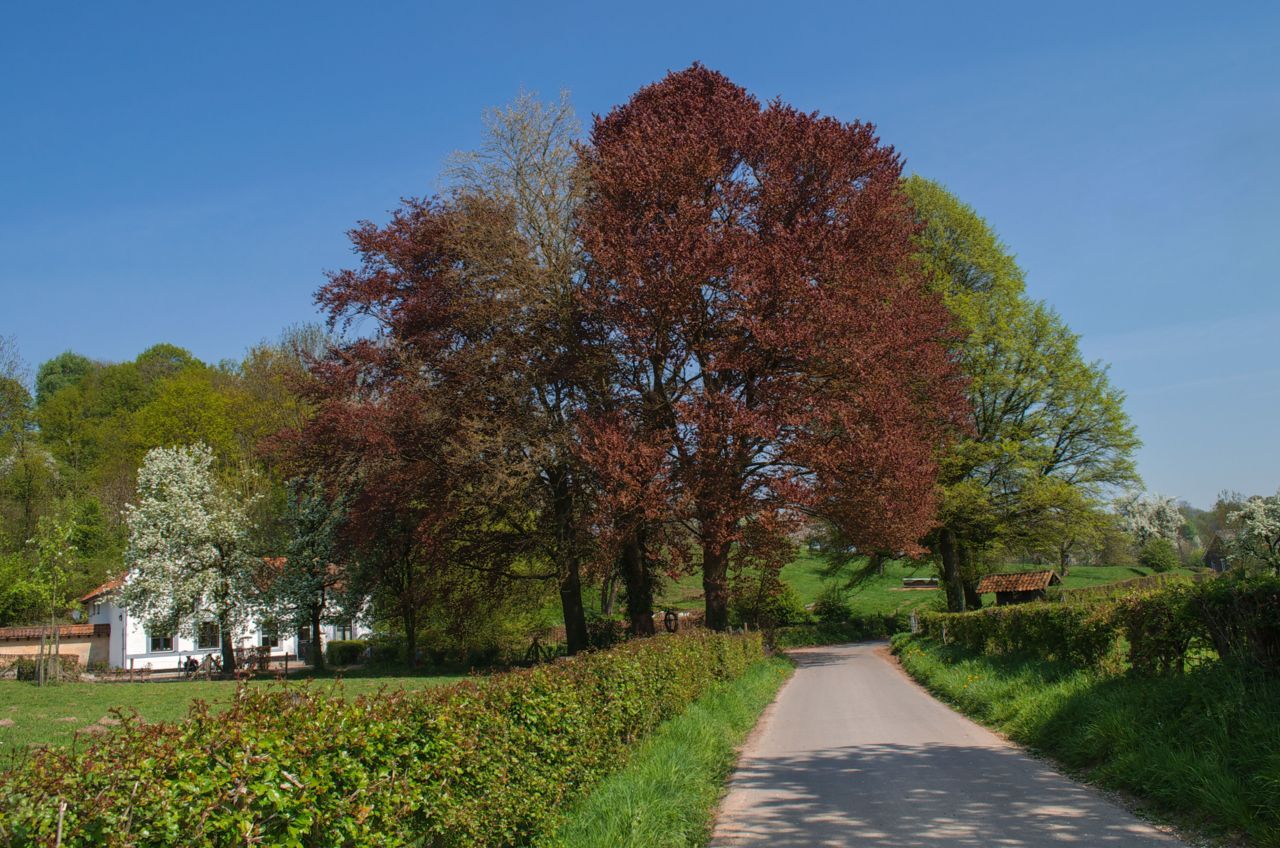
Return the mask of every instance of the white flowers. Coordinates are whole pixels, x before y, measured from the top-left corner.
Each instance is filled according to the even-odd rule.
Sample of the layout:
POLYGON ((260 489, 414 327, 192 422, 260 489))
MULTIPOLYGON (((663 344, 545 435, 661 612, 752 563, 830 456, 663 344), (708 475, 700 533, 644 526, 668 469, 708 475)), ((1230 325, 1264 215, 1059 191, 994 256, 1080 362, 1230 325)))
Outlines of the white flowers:
POLYGON ((245 548, 249 526, 245 505, 236 502, 218 483, 213 470, 214 454, 206 444, 149 450, 138 473, 138 503, 128 506, 126 517, 130 532, 126 561, 129 571, 121 597, 127 609, 156 629, 179 630, 194 634, 202 622, 214 619, 231 628, 248 619, 253 601, 253 558, 245 548))

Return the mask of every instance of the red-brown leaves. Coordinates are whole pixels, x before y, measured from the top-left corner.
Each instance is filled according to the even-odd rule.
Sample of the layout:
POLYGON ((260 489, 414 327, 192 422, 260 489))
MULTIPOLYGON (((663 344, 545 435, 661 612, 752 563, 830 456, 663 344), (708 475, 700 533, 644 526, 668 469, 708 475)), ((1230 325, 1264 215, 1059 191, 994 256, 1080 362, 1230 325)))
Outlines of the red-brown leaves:
POLYGON ((594 189, 582 213, 580 232, 591 262, 583 297, 623 360, 618 395, 644 439, 664 448, 673 498, 685 498, 705 550, 743 541, 744 520, 770 527, 780 510, 815 510, 840 522, 856 543, 883 549, 912 547, 933 521, 934 450, 962 406, 956 375, 947 353, 948 316, 940 302, 926 292, 911 260, 914 223, 909 204, 898 187, 901 164, 892 149, 880 145, 871 126, 800 113, 778 101, 765 107, 721 75, 697 65, 637 92, 631 101, 596 121, 585 156, 594 189))

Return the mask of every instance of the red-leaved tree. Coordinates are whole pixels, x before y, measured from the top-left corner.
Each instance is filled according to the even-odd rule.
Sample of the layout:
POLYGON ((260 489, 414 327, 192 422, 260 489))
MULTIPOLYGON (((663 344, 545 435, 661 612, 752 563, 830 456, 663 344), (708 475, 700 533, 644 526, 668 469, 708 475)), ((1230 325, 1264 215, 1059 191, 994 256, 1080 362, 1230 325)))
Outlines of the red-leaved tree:
MULTIPOLYGON (((909 550, 930 528, 935 514, 935 450, 959 417, 964 398, 948 348, 950 317, 938 299, 927 292, 912 258, 913 214, 899 186, 901 163, 892 149, 880 144, 871 126, 805 114, 777 101, 765 106, 722 75, 696 65, 637 92, 629 102, 596 121, 582 155, 589 177, 589 196, 580 211, 579 231, 588 262, 583 297, 587 312, 611 346, 616 365, 614 426, 662 456, 661 494, 700 549, 708 626, 722 630, 728 623, 728 568, 734 548, 780 549, 754 540, 779 538, 801 513, 821 514, 838 523, 853 544, 873 550, 909 550)), ((597 432, 593 443, 616 451, 616 442, 597 432)))

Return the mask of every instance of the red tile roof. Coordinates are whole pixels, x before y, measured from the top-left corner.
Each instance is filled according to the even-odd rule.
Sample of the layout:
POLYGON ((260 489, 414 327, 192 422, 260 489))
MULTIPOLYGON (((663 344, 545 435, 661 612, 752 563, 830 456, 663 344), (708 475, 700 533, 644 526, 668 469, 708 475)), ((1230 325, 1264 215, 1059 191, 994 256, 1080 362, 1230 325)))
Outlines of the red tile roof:
POLYGON ((1042 590, 1053 584, 1062 583, 1057 573, 1051 570, 992 574, 982 577, 977 590, 980 594, 1003 592, 1017 592, 1042 590))
MULTIPOLYGON (((23 641, 41 638, 45 633, 45 627, 33 626, 35 627, 10 627, 0 628, 0 641, 23 641)), ((91 637, 95 635, 105 635, 109 630, 95 631, 95 628, 109 628, 109 625, 75 624, 71 625, 59 625, 58 630, 59 638, 91 637)))
POLYGON ((127 573, 107 581, 79 598, 80 603, 85 603, 120 589, 124 584, 127 573))

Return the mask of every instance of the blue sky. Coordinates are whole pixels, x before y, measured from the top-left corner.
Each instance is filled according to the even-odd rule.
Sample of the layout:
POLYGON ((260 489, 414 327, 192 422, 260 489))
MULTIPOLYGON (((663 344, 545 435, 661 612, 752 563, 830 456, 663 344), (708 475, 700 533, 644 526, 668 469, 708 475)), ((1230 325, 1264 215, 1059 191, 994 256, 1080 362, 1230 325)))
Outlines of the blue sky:
POLYGON ((316 318, 310 299, 324 272, 351 261, 344 233, 358 218, 382 219, 400 196, 432 192, 444 157, 477 141, 482 109, 507 102, 523 87, 551 95, 568 88, 582 116, 605 110, 666 71, 700 59, 767 99, 777 95, 803 108, 874 122, 915 171, 943 182, 986 216, 1020 258, 1033 295, 1054 305, 1082 337, 1086 355, 1107 360, 1145 443, 1138 461, 1149 488, 1207 506, 1223 487, 1261 494, 1280 486, 1280 359, 1277 355, 1280 284, 1280 4, 1272 3, 1027 3, 635 4, 612 10, 607 4, 41 3, 0 5, 0 335, 14 335, 32 365, 68 348, 102 359, 127 359, 156 341, 173 341, 209 361, 234 356, 289 324, 316 318))

